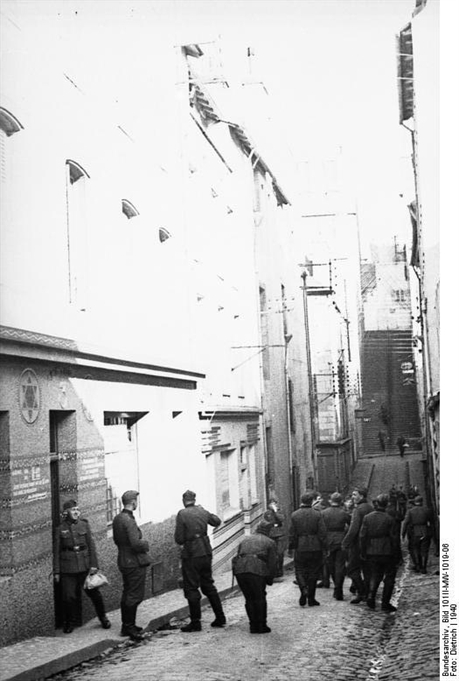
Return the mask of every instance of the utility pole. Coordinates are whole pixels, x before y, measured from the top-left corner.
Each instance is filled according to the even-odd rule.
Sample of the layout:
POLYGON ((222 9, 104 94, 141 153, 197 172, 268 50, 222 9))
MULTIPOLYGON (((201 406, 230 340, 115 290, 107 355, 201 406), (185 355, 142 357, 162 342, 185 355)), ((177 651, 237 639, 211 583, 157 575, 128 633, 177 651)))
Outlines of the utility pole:
MULTIPOLYGON (((303 306, 304 316, 305 338, 306 360, 308 376, 308 387, 309 405, 311 428, 311 437, 312 459, 315 479, 317 475, 317 463, 316 440, 315 411, 315 400, 312 368, 310 335, 309 318, 307 294, 307 272, 305 268, 301 275, 303 282, 302 290, 303 292, 303 306)), ((318 483, 316 478, 315 483, 318 483)))

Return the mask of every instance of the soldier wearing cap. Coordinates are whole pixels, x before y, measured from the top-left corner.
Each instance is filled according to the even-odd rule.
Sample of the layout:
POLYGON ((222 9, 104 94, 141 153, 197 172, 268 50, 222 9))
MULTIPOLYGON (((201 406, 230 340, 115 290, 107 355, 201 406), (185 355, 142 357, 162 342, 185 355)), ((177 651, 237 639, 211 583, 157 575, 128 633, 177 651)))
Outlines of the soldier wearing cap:
POLYGON ((413 501, 413 505, 407 512, 402 527, 402 537, 408 536, 408 548, 413 565, 414 571, 426 574, 429 550, 431 538, 433 531, 433 521, 432 512, 423 506, 423 500, 421 496, 416 496, 413 501))
POLYGON ((212 575, 212 551, 207 531, 208 524, 217 528, 221 523, 220 517, 211 513, 196 503, 196 494, 190 490, 186 490, 182 496, 184 508, 179 511, 176 518, 175 542, 181 546, 181 554, 183 585, 185 597, 188 601, 190 614, 190 623, 180 629, 185 632, 201 631, 201 591, 207 597, 215 615, 215 620, 211 623, 211 627, 225 627, 226 621, 219 595, 216 589, 212 575))
POLYGON ((239 545, 237 554, 233 561, 233 572, 240 588, 245 598, 245 606, 250 625, 250 633, 255 634, 271 633, 271 629, 267 625, 267 614, 266 585, 272 585, 276 573, 277 561, 276 542, 269 537, 273 524, 263 519, 256 527, 255 534, 244 537, 239 545))
POLYGON ((323 511, 322 513, 327 533, 328 548, 329 552, 327 560, 330 575, 334 584, 334 588, 333 597, 337 600, 343 600, 343 586, 345 575, 345 554, 341 545, 350 522, 350 516, 344 509, 342 505, 342 496, 337 491, 330 496, 330 506, 323 511))
POLYGON ((354 505, 349 528, 342 542, 342 547, 347 553, 347 573, 357 591, 356 596, 349 602, 354 605, 365 600, 367 595, 367 583, 368 577, 365 563, 361 559, 359 543, 359 534, 364 517, 373 511, 373 506, 367 502, 367 489, 362 487, 360 488, 355 488, 352 493, 352 498, 354 505))
POLYGON ((275 499, 271 498, 268 504, 268 508, 263 515, 263 519, 267 522, 271 524, 271 528, 269 537, 274 540, 276 546, 277 564, 275 578, 281 578, 283 575, 283 569, 285 545, 285 531, 284 527, 285 517, 275 499))
POLYGON ((370 609, 375 609, 375 601, 377 592, 382 579, 384 582, 381 609, 388 612, 393 612, 397 609, 390 602, 394 587, 397 567, 401 555, 400 544, 400 537, 396 521, 386 511, 389 500, 388 494, 379 494, 373 502, 374 511, 363 517, 360 533, 360 549, 363 559, 368 561, 369 576, 367 604, 370 609))
POLYGON ((134 513, 137 507, 139 492, 132 490, 127 490, 121 497, 123 509, 113 520, 113 539, 118 548, 118 567, 121 573, 123 581, 123 590, 121 600, 121 614, 122 624, 121 635, 128 636, 135 641, 142 640, 141 627, 136 626, 136 612, 144 596, 147 566, 152 562, 149 553, 149 543, 142 538, 142 533, 135 520, 134 513))
POLYGON ((53 570, 55 583, 60 583, 63 609, 63 633, 71 633, 76 625, 81 624, 81 589, 90 598, 103 628, 107 629, 111 627, 111 622, 107 619, 103 598, 98 588, 84 589, 84 582, 88 573, 93 574, 98 571, 98 560, 95 546, 88 521, 80 517, 80 512, 76 500, 67 500, 63 506, 64 521, 56 528, 54 536, 54 561, 53 570))
POLYGON ((302 494, 300 508, 292 513, 289 537, 289 553, 295 550, 294 560, 296 581, 301 591, 299 602, 300 606, 305 606, 307 601, 309 606, 319 606, 320 604, 315 598, 317 580, 321 572, 323 563, 323 555, 327 548, 327 538, 325 525, 321 512, 311 508, 316 494, 314 492, 302 494))

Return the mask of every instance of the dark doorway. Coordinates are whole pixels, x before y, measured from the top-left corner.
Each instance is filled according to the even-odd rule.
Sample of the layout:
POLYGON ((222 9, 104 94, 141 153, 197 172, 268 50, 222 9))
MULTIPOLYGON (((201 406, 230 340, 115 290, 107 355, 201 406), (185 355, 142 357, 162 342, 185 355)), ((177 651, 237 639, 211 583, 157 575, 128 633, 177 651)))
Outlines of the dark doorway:
MULTIPOLYGON (((61 509, 61 462, 60 455, 69 451, 74 451, 76 443, 75 414, 73 411, 58 411, 50 410, 49 415, 50 484, 51 492, 51 513, 53 538, 56 529, 62 520, 61 509)), ((61 593, 60 584, 54 582, 54 599, 55 627, 58 628, 62 626, 63 617, 62 619, 61 593)))

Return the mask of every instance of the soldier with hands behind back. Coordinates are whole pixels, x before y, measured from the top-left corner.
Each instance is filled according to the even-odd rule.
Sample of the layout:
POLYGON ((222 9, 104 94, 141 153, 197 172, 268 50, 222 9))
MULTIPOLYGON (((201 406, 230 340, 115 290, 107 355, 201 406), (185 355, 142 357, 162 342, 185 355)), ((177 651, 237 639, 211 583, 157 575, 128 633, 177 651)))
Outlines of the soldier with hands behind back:
POLYGON ((142 533, 135 520, 134 513, 137 507, 139 492, 132 490, 127 490, 122 496, 123 510, 113 519, 113 539, 118 548, 118 567, 123 579, 123 588, 121 600, 121 614, 122 624, 121 635, 128 636, 135 641, 142 640, 141 627, 136 626, 136 612, 144 596, 147 566, 152 562, 148 553, 149 549, 149 543, 142 539, 142 533))

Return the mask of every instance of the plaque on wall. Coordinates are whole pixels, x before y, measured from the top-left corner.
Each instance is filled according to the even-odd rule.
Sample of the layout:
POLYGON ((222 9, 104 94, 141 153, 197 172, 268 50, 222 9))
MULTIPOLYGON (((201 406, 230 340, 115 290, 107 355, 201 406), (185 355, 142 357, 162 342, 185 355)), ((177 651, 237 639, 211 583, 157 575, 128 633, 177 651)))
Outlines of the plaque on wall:
POLYGON ((28 424, 34 423, 38 417, 41 399, 38 379, 34 371, 30 369, 26 369, 22 373, 19 380, 19 400, 21 416, 28 424))

